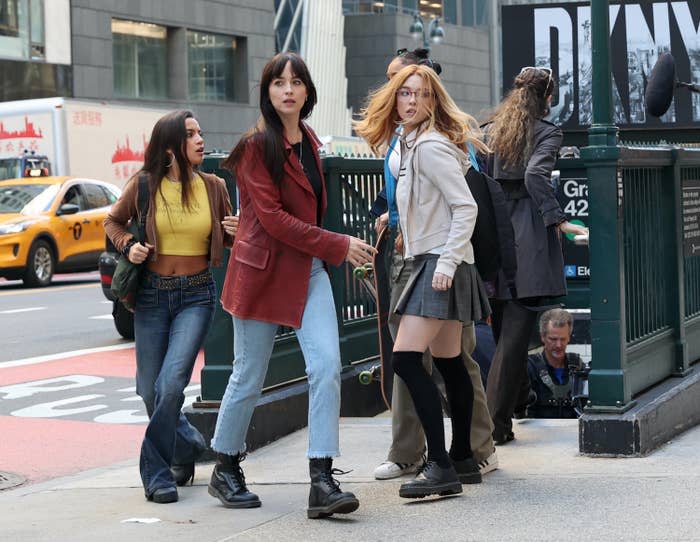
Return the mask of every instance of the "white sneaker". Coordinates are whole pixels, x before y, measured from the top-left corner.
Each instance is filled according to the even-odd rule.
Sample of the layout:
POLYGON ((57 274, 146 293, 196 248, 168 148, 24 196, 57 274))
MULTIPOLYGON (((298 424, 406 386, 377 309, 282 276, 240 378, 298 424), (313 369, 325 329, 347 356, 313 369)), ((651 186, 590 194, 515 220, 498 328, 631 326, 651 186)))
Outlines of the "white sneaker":
POLYGON ((484 475, 497 469, 498 467, 498 459, 495 449, 494 452, 487 458, 483 460, 478 463, 479 469, 481 474, 484 475))
POLYGON ((380 480, 392 479, 407 474, 411 474, 416 472, 421 462, 411 463, 412 464, 401 463, 397 463, 389 461, 383 461, 374 471, 374 475, 375 479, 380 480))

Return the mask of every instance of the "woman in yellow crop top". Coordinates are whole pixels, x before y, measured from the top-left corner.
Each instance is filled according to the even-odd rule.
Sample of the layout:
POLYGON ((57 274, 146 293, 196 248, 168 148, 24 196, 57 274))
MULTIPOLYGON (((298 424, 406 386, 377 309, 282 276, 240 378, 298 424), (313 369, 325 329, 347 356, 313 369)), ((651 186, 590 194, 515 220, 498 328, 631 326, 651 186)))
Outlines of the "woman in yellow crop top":
POLYGON ((136 296, 134 319, 137 370, 136 390, 145 402, 149 420, 141 448, 140 471, 146 498, 160 504, 178 500, 177 485, 184 485, 194 477, 194 462, 206 447, 205 439, 187 420, 181 412, 185 388, 189 383, 193 368, 213 316, 217 293, 208 265, 221 266, 224 244, 230 246, 237 227, 237 217, 231 216, 231 205, 224 181, 217 176, 197 171, 204 157, 204 140, 198 123, 191 112, 182 110, 165 115, 155 125, 146 151, 143 169, 130 180, 105 221, 105 230, 117 249, 133 263, 145 263, 145 268, 136 296), (128 221, 137 216, 139 180, 146 177, 149 194, 149 205, 146 217, 146 241, 138 244, 126 228, 128 221))

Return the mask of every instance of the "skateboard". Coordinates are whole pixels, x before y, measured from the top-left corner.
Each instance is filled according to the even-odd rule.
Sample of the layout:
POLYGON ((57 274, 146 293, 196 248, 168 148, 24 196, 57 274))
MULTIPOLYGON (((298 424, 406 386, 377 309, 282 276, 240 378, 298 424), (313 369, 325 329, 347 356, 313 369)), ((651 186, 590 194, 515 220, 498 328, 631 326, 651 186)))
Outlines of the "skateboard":
POLYGON ((390 229, 385 227, 379 234, 375 246, 377 251, 372 262, 356 268, 353 273, 355 277, 375 300, 377 312, 380 364, 360 373, 359 379, 362 384, 368 384, 379 379, 382 397, 388 409, 391 409, 391 399, 394 374, 391 365, 391 355, 393 348, 393 341, 388 326, 390 295, 389 286, 392 251, 390 229))

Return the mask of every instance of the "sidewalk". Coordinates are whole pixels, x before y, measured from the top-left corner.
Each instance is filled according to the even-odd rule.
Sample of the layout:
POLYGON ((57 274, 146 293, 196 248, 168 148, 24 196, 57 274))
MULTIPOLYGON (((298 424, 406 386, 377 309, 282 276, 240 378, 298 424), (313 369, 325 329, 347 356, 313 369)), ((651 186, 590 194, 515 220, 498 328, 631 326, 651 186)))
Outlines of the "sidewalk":
POLYGON ((379 482, 372 478, 372 469, 385 457, 390 438, 390 418, 383 416, 372 418, 346 418, 341 421, 341 444, 344 454, 335 465, 354 472, 341 477, 342 488, 356 492, 362 505, 356 513, 327 520, 307 520, 305 510, 308 488, 308 467, 304 456, 307 434, 304 429, 252 453, 243 465, 251 489, 260 495, 264 505, 258 509, 229 511, 206 493, 212 465, 198 465, 194 487, 180 488, 180 502, 168 505, 149 504, 143 497, 136 460, 63 478, 0 492, 0 539, 10 541, 158 541, 293 540, 351 541, 398 540, 550 540, 554 541, 643 540, 700 540, 700 427, 696 427, 648 457, 639 459, 596 459, 578 456, 578 424, 576 420, 526 420, 515 425, 516 441, 497 449, 502 468, 486 476, 483 485, 467 486, 460 497, 414 501, 398 498, 399 480, 379 482), (122 523, 131 518, 159 518, 157 523, 122 523))

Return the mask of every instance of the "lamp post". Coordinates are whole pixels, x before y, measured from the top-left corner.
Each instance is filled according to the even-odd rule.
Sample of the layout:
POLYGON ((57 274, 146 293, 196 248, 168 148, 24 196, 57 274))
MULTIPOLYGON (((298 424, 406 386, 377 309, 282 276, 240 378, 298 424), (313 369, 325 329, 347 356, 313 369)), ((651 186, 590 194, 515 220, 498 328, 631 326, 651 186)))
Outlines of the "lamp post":
POLYGON ((425 26, 423 20, 419 14, 415 12, 413 22, 409 28, 409 32, 414 39, 418 40, 422 39, 424 48, 430 52, 431 46, 431 42, 435 44, 441 43, 443 41, 445 34, 443 27, 439 23, 439 18, 433 18, 428 25, 428 38, 426 35, 425 26))

